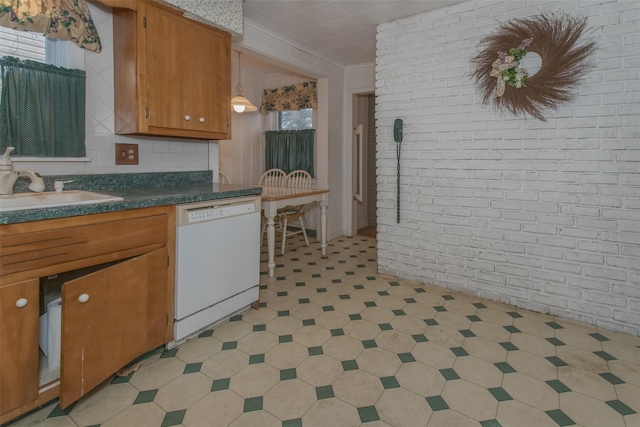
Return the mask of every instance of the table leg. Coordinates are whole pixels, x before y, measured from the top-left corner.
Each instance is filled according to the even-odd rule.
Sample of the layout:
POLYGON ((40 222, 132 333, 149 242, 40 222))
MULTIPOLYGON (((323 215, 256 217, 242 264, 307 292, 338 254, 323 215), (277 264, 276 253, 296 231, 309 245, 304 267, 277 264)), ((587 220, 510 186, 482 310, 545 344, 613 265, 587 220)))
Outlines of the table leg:
POLYGON ((276 264, 275 263, 275 229, 274 224, 275 224, 273 216, 268 216, 267 221, 267 227, 268 261, 268 271, 269 277, 273 277, 276 264))
POLYGON ((325 200, 320 202, 320 208, 321 214, 320 212, 321 228, 321 243, 322 255, 326 255, 326 246, 327 248, 326 239, 327 216, 326 214, 327 208, 327 204, 325 200))

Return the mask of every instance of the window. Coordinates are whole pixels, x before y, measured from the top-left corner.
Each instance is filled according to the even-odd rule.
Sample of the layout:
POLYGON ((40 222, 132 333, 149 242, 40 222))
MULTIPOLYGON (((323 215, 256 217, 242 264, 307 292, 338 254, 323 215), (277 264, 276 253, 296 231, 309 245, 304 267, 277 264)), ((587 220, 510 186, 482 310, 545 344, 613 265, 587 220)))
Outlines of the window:
MULTIPOLYGON (((0 57, 7 56, 11 56, 16 57, 22 60, 31 60, 39 62, 45 62, 45 42, 46 38, 42 35, 37 33, 16 30, 0 27, 0 57)), ((0 93, 1 95, 2 83, 0 79, 0 93)))
POLYGON ((302 129, 300 130, 291 130, 265 131, 265 164, 266 170, 277 168, 281 169, 288 173, 295 170, 305 170, 314 178, 314 149, 315 129, 302 129))
POLYGON ((30 60, 47 63, 61 67, 84 70, 84 51, 69 41, 57 39, 47 39, 44 35, 37 33, 25 31, 21 31, 0 27, 0 57, 5 56, 11 56, 16 57, 22 60, 30 60))
MULTIPOLYGON (((21 79, 15 71, 2 76, 2 80, 9 79, 20 88, 17 92, 13 92, 7 103, 0 103, 3 108, 0 144, 0 152, 10 145, 15 146, 14 160, 31 160, 34 156, 40 158, 47 157, 53 160, 67 157, 86 158, 84 123, 85 83, 84 71, 73 71, 75 77, 58 76, 59 73, 68 73, 76 69, 84 70, 84 50, 65 40, 49 39, 37 32, 21 31, 0 27, 0 57, 9 56, 24 60, 50 64, 48 71, 29 70, 29 80, 14 80, 21 79), (34 80, 45 81, 50 89, 40 93, 52 94, 52 87, 68 95, 63 97, 43 98, 38 95, 39 85, 34 89, 32 85, 24 86, 25 82, 34 80), (34 99, 42 99, 41 103, 32 104, 34 99), (67 69, 66 71, 51 65, 67 69), (16 99, 22 100, 16 105, 16 99), (43 77, 46 72, 50 77, 43 77), (81 72, 83 77, 78 77, 81 72)), ((3 67, 12 68, 15 63, 8 63, 2 60, 3 67)), ((0 80, 0 99, 2 91, 2 84, 0 80)), ((21 71, 20 75, 28 73, 21 71)), ((23 65, 27 68, 34 67, 23 65)))
POLYGON ((265 132, 265 160, 266 170, 273 168, 279 168, 288 173, 298 169, 308 171, 314 178, 314 149, 315 131, 313 127, 313 108, 308 108, 299 110, 278 112, 278 130, 265 132))
POLYGON ((12 56, 17 57, 22 60, 26 59, 41 62, 45 62, 45 37, 40 34, 31 32, 21 31, 0 27, 0 57, 5 56, 12 56))
POLYGON ((313 109, 309 108, 295 111, 282 111, 278 112, 278 125, 279 130, 292 130, 313 129, 313 109))

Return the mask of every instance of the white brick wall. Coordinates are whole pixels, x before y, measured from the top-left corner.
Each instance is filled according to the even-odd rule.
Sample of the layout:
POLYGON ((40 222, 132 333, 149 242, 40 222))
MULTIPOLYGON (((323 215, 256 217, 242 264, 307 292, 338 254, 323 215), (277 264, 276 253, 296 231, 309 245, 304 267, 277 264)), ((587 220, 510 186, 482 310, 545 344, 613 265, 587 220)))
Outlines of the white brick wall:
POLYGON ((378 259, 380 272, 440 286, 635 335, 640 335, 640 83, 640 3, 631 1, 569 1, 555 2, 478 0, 380 25, 378 29, 376 80, 377 168, 378 180, 378 259), (477 41, 495 30, 498 23, 558 9, 574 16, 588 16, 587 26, 598 45, 594 68, 586 77, 573 101, 545 114, 548 122, 498 113, 481 104, 470 76, 470 60, 478 51, 477 41), (396 224, 396 148, 392 132, 394 118, 404 119, 405 131, 401 157, 401 221, 396 224))

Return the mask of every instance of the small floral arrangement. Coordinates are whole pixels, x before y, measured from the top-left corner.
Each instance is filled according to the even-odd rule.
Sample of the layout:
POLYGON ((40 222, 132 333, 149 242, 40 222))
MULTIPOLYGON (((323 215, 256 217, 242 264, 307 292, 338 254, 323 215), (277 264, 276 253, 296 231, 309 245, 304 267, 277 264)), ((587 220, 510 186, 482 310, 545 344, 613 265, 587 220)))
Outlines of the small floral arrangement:
POLYGON ((495 97, 499 97, 503 96, 505 89, 505 83, 512 87, 519 88, 527 87, 525 83, 528 76, 527 70, 519 67, 519 62, 527 53, 526 49, 534 39, 530 37, 522 41, 520 45, 516 48, 510 48, 506 53, 502 51, 498 52, 498 57, 492 65, 490 76, 498 78, 495 97))

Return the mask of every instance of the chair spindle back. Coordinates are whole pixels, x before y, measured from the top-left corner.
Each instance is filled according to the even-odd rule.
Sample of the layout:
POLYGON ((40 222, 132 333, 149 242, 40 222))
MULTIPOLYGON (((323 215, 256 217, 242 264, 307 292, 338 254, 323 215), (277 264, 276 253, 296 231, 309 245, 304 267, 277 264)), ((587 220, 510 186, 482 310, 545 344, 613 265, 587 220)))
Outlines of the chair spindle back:
POLYGON ((281 187, 286 185, 284 185, 287 175, 284 171, 280 169, 275 168, 266 171, 261 177, 259 181, 259 185, 281 187))
POLYGON ((286 180, 284 186, 288 187, 297 188, 311 188, 312 179, 309 173, 303 170, 294 170, 287 175, 286 180))

